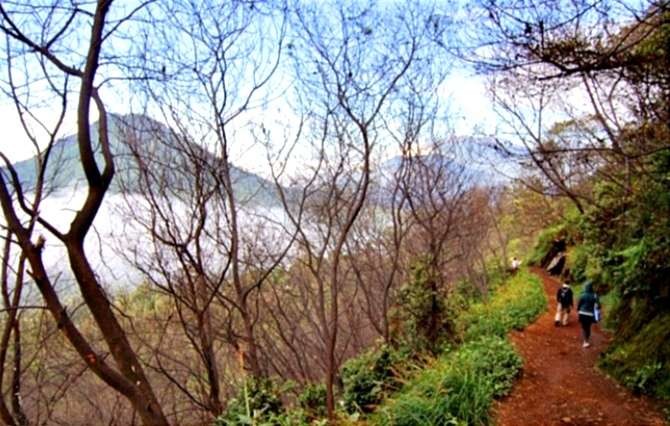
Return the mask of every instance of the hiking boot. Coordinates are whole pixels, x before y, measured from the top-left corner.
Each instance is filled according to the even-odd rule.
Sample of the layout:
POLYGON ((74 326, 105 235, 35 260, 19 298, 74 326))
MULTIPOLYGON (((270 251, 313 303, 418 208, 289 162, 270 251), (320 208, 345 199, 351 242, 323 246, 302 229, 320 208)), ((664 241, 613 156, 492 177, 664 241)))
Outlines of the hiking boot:
POLYGON ((560 323, 559 321, 555 321, 555 327, 557 327, 561 324, 560 323))
POLYGON ((586 348, 590 347, 590 343, 588 342, 584 342, 582 346, 584 347, 582 348, 586 348))

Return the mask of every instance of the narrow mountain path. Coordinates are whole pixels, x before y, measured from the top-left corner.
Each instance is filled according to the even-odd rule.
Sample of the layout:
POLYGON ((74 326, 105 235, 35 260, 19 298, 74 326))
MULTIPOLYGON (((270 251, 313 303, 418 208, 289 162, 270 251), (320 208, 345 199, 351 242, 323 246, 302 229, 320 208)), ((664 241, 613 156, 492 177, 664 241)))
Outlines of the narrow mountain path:
MULTIPOLYGON (((569 324, 564 327, 555 327, 553 323, 556 305, 555 296, 560 283, 541 269, 533 269, 534 273, 542 279, 549 303, 548 310, 534 323, 522 331, 515 331, 509 336, 524 359, 523 375, 515 385, 510 395, 497 403, 494 408, 495 423, 501 426, 516 425, 664 425, 663 416, 650 400, 635 396, 596 369, 595 365, 599 355, 607 346, 609 339, 596 324, 593 328, 591 347, 585 349, 581 347, 580 329, 575 312, 571 312, 569 324)), ((575 294, 575 303, 580 295, 575 294)))

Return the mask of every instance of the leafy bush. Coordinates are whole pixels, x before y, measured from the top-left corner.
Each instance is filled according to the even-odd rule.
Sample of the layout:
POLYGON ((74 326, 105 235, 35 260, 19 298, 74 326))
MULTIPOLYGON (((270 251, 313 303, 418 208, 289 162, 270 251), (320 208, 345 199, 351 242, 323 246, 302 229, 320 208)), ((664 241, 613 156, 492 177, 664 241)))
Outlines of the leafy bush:
POLYGON ((659 345, 659 342, 668 342, 670 338, 670 312, 656 318, 647 324, 634 336, 624 342, 617 342, 608 349, 600 361, 600 365, 629 388, 638 393, 652 394, 670 401, 670 347, 666 344, 659 345))
POLYGON ((646 364, 631 374, 623 378, 623 382, 630 388, 640 393, 648 393, 651 391, 651 387, 654 383, 656 378, 663 368, 663 364, 659 362, 654 362, 646 364))
POLYGON ((577 246, 570 248, 567 253, 566 267, 570 271, 572 278, 576 282, 584 282, 587 278, 592 279, 592 277, 588 277, 587 270, 592 251, 592 247, 582 244, 577 246))
POLYGON ((283 415, 281 401, 279 397, 279 392, 274 384, 271 380, 262 378, 252 378, 245 381, 237 397, 233 398, 229 401, 225 411, 220 417, 216 419, 215 425, 220 426, 256 425, 265 424, 269 425, 276 424, 281 424, 278 419, 283 415))
POLYGON ((582 231, 586 242, 593 247, 591 256, 599 265, 599 283, 606 284, 612 295, 610 300, 614 303, 607 323, 614 331, 614 340, 604 357, 601 364, 609 373, 636 391, 647 393, 663 398, 670 398, 670 285, 670 199, 670 152, 664 149, 644 159, 645 174, 634 175, 626 189, 608 182, 598 183, 596 190, 596 203, 587 213, 583 221, 582 231))
POLYGON ((446 296, 439 284, 439 279, 429 258, 421 258, 412 266, 410 279, 399 291, 397 307, 394 314, 402 325, 402 329, 397 331, 397 339, 417 351, 429 351, 435 354, 439 352, 440 348, 449 341, 453 334, 453 321, 457 309, 458 301, 446 296))
POLYGON ((480 339, 467 343, 455 353, 456 363, 468 366, 479 375, 491 381, 493 397, 499 397, 505 395, 512 387, 516 374, 520 369, 522 365, 521 359, 518 354, 514 351, 513 346, 505 339, 494 336, 485 336, 480 339))
POLYGON ((347 412, 352 413, 358 412, 363 413, 368 413, 391 391, 398 388, 396 369, 399 362, 407 356, 406 352, 395 351, 385 344, 380 347, 347 361, 342 368, 342 379, 344 387, 343 398, 344 406, 347 412))
POLYGON ((521 367, 521 360, 510 343, 504 338, 496 336, 487 336, 465 344, 457 350, 440 358, 437 362, 404 388, 402 392, 383 406, 373 418, 373 424, 392 425, 451 425, 488 423, 489 418, 488 411, 494 397, 503 395, 511 386, 521 367))
POLYGON ((326 416, 326 388, 324 384, 310 384, 306 386, 298 397, 298 402, 301 408, 304 409, 309 418, 314 419, 321 418, 326 416))
POLYGON ((268 417, 264 422, 254 423, 254 426, 307 426, 309 425, 316 426, 323 423, 314 422, 310 420, 308 415, 301 409, 295 409, 279 414, 274 414, 268 417))
MULTIPOLYGON (((512 276, 505 262, 495 261, 487 262, 485 269, 486 296, 490 296, 512 276)), ((467 291, 463 291, 467 298, 466 303, 467 301, 470 305, 478 301, 482 301, 482 294, 474 294, 472 292, 475 288, 471 282, 465 281, 466 285, 471 289, 469 293, 467 291)))
POLYGON ((487 304, 479 303, 472 306, 469 311, 460 317, 458 323, 458 328, 463 340, 470 340, 485 335, 505 336, 512 329, 520 329, 536 319, 539 314, 544 311, 546 304, 546 297, 541 283, 539 279, 525 270, 521 270, 518 274, 511 278, 505 286, 501 287, 487 304))
POLYGON ((522 270, 498 289, 487 304, 479 303, 472 306, 468 312, 459 318, 458 324, 465 341, 461 347, 443 355, 416 377, 411 380, 397 393, 385 401, 372 418, 372 424, 407 426, 417 425, 448 425, 485 424, 489 422, 489 409, 494 398, 502 396, 509 391, 521 368, 522 361, 506 337, 506 333, 513 328, 521 328, 531 322, 546 308, 546 298, 540 280, 526 271, 522 270))

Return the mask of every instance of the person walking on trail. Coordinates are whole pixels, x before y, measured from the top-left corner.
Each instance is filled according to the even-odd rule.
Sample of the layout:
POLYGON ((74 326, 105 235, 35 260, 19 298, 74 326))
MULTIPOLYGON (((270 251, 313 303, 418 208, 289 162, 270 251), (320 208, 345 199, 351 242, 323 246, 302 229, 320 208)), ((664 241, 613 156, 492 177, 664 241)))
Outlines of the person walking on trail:
POLYGON ((574 304, 573 301, 573 294, 572 290, 568 284, 564 282, 562 286, 558 289, 556 297, 557 303, 557 310, 555 318, 555 326, 564 325, 562 326, 567 326, 570 312, 574 304))
POLYGON ((580 325, 581 323, 583 342, 583 347, 586 348, 590 346, 591 326, 593 323, 598 321, 597 314, 599 307, 599 300, 597 296, 593 291, 592 284, 589 280, 585 284, 584 289, 579 299, 577 307, 580 325))

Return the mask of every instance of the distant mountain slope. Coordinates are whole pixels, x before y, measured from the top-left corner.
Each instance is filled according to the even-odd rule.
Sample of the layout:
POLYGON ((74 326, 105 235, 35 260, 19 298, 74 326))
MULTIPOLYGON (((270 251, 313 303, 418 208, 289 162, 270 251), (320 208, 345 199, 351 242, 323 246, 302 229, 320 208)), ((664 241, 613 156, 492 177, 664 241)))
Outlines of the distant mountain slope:
MULTIPOLYGON (((414 154, 413 158, 416 163, 420 163, 435 170, 445 169, 455 173, 466 173, 475 184, 491 183, 491 179, 497 182, 502 178, 494 167, 498 167, 505 157, 495 148, 496 144, 491 138, 481 137, 461 136, 452 138, 448 145, 444 145, 442 152, 429 151, 422 154, 414 154)), ((381 170, 386 173, 395 171, 401 166, 403 159, 400 155, 385 160, 381 165, 381 170)))
MULTIPOLYGON (((430 191, 435 189, 431 184, 452 185, 459 184, 466 188, 471 188, 477 186, 494 186, 502 184, 512 172, 505 170, 505 160, 493 147, 495 142, 486 138, 461 137, 454 139, 452 148, 443 152, 430 152, 423 154, 415 154, 411 159, 411 163, 405 163, 403 167, 409 167, 413 174, 416 185, 421 182, 427 185, 423 190, 430 191)), ((403 163, 410 160, 401 156, 394 156, 381 163, 373 172, 373 180, 378 183, 372 191, 371 198, 382 203, 388 202, 400 176, 403 163)), ((419 190, 415 185, 414 189, 419 190)))
MULTIPOLYGON (((109 114, 109 128, 111 147, 115 162, 116 175, 109 191, 119 193, 122 187, 132 192, 139 191, 139 176, 131 148, 132 144, 136 147, 135 151, 147 156, 146 161, 159 161, 167 167, 189 166, 186 157, 183 153, 187 150, 198 153, 200 157, 213 164, 219 160, 212 154, 194 144, 182 144, 179 149, 168 148, 167 144, 159 143, 174 137, 166 126, 144 115, 119 115, 109 114)), ((57 141, 52 150, 46 173, 46 188, 51 191, 75 190, 85 185, 85 177, 80 163, 76 135, 71 135, 57 141)), ((232 186, 239 200, 256 204, 273 205, 279 202, 274 184, 266 179, 232 165, 231 172, 232 186)), ((37 178, 36 157, 13 164, 26 193, 34 190, 37 178)), ((97 122, 92 125, 92 136, 94 141, 98 140, 97 122)), ((96 145, 96 156, 102 160, 100 149, 96 145)), ((186 180, 181 182, 186 188, 193 183, 186 180)), ((2 172, 7 173, 3 167, 2 172)))

